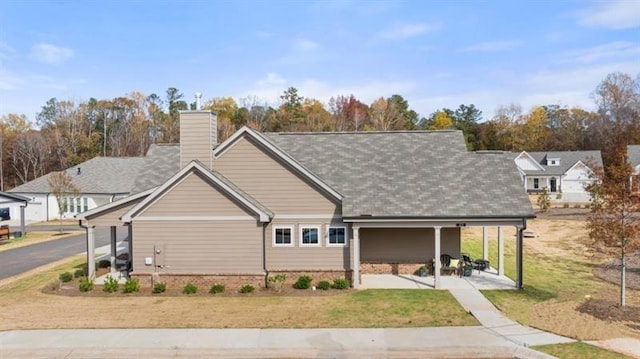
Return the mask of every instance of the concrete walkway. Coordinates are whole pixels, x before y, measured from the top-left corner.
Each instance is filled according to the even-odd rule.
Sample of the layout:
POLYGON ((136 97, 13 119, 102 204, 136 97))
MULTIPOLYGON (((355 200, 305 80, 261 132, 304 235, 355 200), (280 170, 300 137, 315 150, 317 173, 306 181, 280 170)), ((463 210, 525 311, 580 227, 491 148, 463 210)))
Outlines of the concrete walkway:
POLYGON ((612 339, 597 341, 586 341, 586 343, 600 347, 609 350, 624 354, 633 358, 640 358, 640 339, 632 338, 616 338, 612 339))
POLYGON ((463 358, 473 357, 494 358, 553 358, 547 355, 516 344, 493 332, 481 327, 445 327, 441 328, 371 329, 151 329, 41 330, 0 332, 0 358, 134 358, 142 357, 165 358, 194 358, 213 357, 236 358, 463 358))
POLYGON ((478 290, 470 286, 467 288, 453 288, 449 290, 464 309, 471 313, 485 328, 519 345, 527 346, 565 343, 574 342, 574 339, 568 338, 536 329, 524 326, 506 317, 488 300, 478 290))

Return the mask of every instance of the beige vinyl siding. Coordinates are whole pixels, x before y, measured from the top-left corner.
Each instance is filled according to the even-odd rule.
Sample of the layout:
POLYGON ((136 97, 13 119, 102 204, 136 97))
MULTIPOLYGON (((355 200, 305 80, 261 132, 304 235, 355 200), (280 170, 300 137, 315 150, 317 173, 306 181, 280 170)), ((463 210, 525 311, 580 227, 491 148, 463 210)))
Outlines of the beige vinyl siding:
POLYGON ((202 111, 200 112, 192 111, 180 113, 180 164, 181 168, 185 166, 192 160, 198 160, 207 167, 211 169, 211 161, 213 157, 213 148, 215 144, 217 136, 215 119, 213 114, 208 111, 202 111))
POLYGON ((147 197, 143 197, 119 206, 117 206, 94 216, 87 218, 87 220, 91 226, 101 227, 108 226, 118 226, 123 225, 123 222, 119 219, 132 208, 147 197))
POLYGON ((156 270, 161 273, 238 274, 254 274, 263 272, 262 239, 262 225, 255 221, 156 221, 148 222, 134 219, 133 234, 134 238, 133 245, 134 260, 133 267, 134 273, 154 273, 154 266, 144 265, 145 257, 154 257, 154 246, 159 245, 164 247, 164 267, 156 270))
POLYGON ((137 215, 142 217, 155 216, 246 216, 256 217, 256 215, 240 207, 234 200, 201 177, 198 173, 189 173, 184 179, 140 213, 137 215))
POLYGON ((339 205, 320 192, 321 190, 294 172, 282 162, 266 152, 253 142, 245 137, 240 139, 220 156, 214 160, 214 168, 240 188, 276 214, 340 214, 341 210, 339 205))
POLYGON ((266 264, 267 270, 346 270, 351 269, 352 247, 350 241, 352 238, 352 234, 350 226, 338 220, 327 219, 285 219, 275 220, 267 226, 265 234, 266 264), (273 245, 273 225, 280 226, 292 225, 293 229, 293 246, 287 246, 279 247, 273 245), (329 225, 342 226, 347 227, 347 246, 327 246, 327 240, 326 233, 329 225), (304 247, 300 245, 300 226, 320 226, 320 246, 308 246, 304 247))
MULTIPOLYGON (((433 258, 435 251, 434 244, 435 232, 433 228, 360 228, 360 240, 361 262, 377 262, 420 263, 433 258)), ((457 228, 441 228, 441 254, 448 254, 455 258, 460 256, 460 230, 457 228)))

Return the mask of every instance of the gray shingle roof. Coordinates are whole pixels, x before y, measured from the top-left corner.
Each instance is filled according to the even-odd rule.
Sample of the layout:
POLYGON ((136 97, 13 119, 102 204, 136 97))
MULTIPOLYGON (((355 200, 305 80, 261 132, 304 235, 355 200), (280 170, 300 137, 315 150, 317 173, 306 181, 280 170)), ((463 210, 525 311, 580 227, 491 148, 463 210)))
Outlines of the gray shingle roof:
POLYGON ((627 147, 627 151, 628 161, 631 165, 635 167, 635 166, 640 165, 640 145, 628 145, 627 147))
MULTIPOLYGON (((72 179, 73 183, 81 193, 94 194, 127 194, 131 192, 136 177, 143 162, 143 157, 96 157, 89 160, 65 170, 65 171, 72 179), (82 171, 78 175, 78 167, 82 171)), ((36 179, 9 190, 9 192, 18 193, 50 193, 48 182, 52 172, 36 179)))
POLYGON ((407 132, 310 133, 267 133, 263 135, 344 196, 343 213, 344 217, 357 217, 364 214, 376 217, 500 217, 533 216, 533 209, 524 191, 515 165, 510 154, 496 153, 467 153, 462 133, 458 131, 411 131, 407 132))
MULTIPOLYGON (((602 167, 601 151, 558 151, 536 152, 526 152, 529 154, 546 170, 542 171, 525 171, 526 174, 553 175, 561 175, 565 173, 579 161, 581 161, 588 166, 593 163, 597 166, 602 167), (559 166, 547 166, 547 158, 552 159, 560 159, 560 163, 559 166)), ((515 158, 519 153, 514 156, 515 158)))
POLYGON ((138 193, 163 184, 180 170, 180 150, 178 144, 152 144, 149 148, 142 164, 139 174, 135 180, 131 193, 138 193))

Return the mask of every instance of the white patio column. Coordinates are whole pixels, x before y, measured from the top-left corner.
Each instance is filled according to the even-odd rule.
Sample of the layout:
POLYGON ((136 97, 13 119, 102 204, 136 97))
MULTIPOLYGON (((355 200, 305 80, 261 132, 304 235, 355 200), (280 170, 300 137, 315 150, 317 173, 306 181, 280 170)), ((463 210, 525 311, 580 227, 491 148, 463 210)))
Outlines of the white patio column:
POLYGON ((110 272, 112 273, 110 274, 115 274, 117 272, 116 267, 117 246, 116 241, 116 227, 111 225, 110 229, 111 259, 110 264, 111 268, 110 272))
POLYGON ((359 231, 359 227, 353 227, 353 275, 352 282, 353 288, 358 288, 360 284, 360 244, 359 231))
POLYGON ((94 230, 95 230, 93 226, 89 226, 87 229, 87 277, 91 280, 95 279, 95 235, 94 230))
POLYGON ((434 241, 435 245, 434 271, 434 286, 436 289, 440 289, 440 278, 441 264, 440 260, 441 250, 441 227, 434 227, 435 235, 434 241))
POLYGON ((503 227, 499 225, 498 230, 498 275, 503 276, 504 276, 504 244, 503 231, 503 227))
POLYGON ((20 225, 21 237, 23 237, 26 235, 25 218, 25 209, 27 205, 26 202, 24 206, 21 205, 20 208, 20 225))
POLYGON ((486 226, 484 226, 482 227, 483 237, 483 258, 484 260, 488 260, 489 256, 488 251, 489 243, 488 234, 488 230, 486 226))

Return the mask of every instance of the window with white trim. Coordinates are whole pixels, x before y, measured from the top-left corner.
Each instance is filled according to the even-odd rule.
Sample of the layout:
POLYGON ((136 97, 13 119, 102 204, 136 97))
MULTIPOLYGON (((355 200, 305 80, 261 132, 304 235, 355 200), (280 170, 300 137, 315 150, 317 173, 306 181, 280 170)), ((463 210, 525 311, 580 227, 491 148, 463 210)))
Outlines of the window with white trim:
POLYGON ((293 246, 294 242, 293 233, 293 226, 273 226, 273 246, 293 246))
POLYGON ((316 225, 300 225, 300 246, 320 246, 320 226, 316 225))
POLYGON ((534 178, 533 181, 533 188, 535 189, 539 189, 539 180, 538 178, 534 178))
POLYGON ((329 226, 327 233, 327 246, 347 246, 347 226, 329 226))

